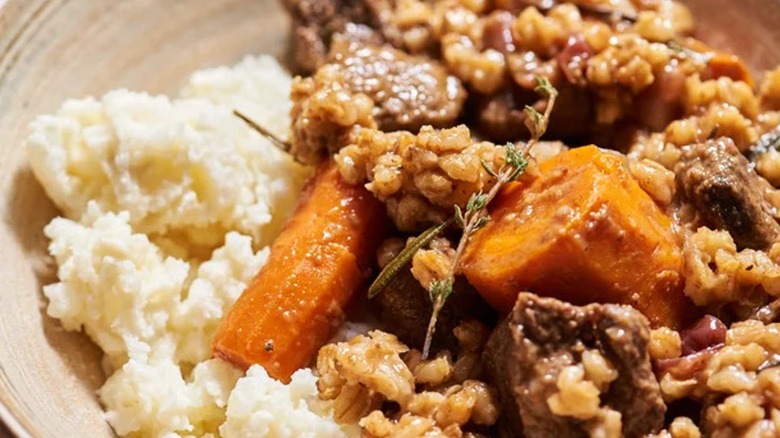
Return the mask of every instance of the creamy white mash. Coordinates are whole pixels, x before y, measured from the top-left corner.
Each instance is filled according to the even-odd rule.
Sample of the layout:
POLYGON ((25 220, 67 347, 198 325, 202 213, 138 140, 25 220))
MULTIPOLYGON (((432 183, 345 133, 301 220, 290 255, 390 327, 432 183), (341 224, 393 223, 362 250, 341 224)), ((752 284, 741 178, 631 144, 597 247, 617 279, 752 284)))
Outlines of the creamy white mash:
POLYGON ((359 436, 357 426, 338 426, 331 418, 332 404, 316 399, 316 379, 308 369, 297 372, 288 386, 272 379, 259 367, 252 367, 246 375, 225 362, 210 358, 210 341, 220 321, 268 256, 268 247, 291 212, 304 181, 310 173, 232 115, 234 107, 283 135, 288 127, 290 77, 271 56, 246 59, 233 68, 222 67, 195 73, 176 99, 121 90, 112 91, 99 99, 67 100, 55 115, 41 116, 32 125, 28 146, 31 166, 49 196, 64 212, 44 229, 58 267, 58 282, 45 287, 49 315, 59 319, 67 330, 83 330, 105 352, 104 367, 110 377, 98 393, 109 422, 120 436, 320 437, 359 436))

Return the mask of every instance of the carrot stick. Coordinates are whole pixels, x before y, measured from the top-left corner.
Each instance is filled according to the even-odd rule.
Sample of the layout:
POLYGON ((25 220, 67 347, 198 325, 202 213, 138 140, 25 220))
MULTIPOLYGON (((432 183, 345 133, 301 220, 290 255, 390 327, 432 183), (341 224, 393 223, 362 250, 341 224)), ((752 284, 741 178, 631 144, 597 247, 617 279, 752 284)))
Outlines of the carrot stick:
POLYGON ((261 364, 272 377, 287 382, 293 372, 309 363, 343 320, 343 309, 353 295, 362 289, 369 275, 376 251, 387 229, 387 222, 384 206, 363 187, 349 185, 343 181, 334 163, 329 161, 322 164, 314 178, 308 184, 294 213, 272 246, 269 258, 223 320, 212 344, 213 354, 245 369, 254 364, 261 364))

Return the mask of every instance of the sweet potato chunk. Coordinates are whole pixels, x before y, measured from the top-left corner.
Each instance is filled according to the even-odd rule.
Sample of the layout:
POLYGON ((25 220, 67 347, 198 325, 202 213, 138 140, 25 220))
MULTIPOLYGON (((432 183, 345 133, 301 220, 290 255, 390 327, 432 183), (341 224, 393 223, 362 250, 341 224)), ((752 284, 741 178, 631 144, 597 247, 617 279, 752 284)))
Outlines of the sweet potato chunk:
POLYGON ((333 161, 322 163, 316 176, 309 183, 296 210, 274 243, 268 260, 223 320, 212 344, 213 353, 243 369, 253 364, 261 364, 271 377, 287 382, 293 372, 308 364, 342 321, 344 307, 353 295, 361 290, 367 278, 378 247, 388 227, 384 206, 362 186, 354 186, 344 183, 333 161))
POLYGON ((641 311, 653 324, 677 327, 687 319, 691 304, 682 292, 683 255, 674 238, 670 220, 641 188, 629 173, 621 156, 588 146, 563 153, 540 165, 540 177, 527 187, 517 184, 507 186, 494 201, 489 224, 476 233, 466 249, 462 270, 469 281, 494 307, 503 312, 511 310, 519 292, 528 290, 544 296, 550 296, 579 305, 595 302, 629 304, 641 311))

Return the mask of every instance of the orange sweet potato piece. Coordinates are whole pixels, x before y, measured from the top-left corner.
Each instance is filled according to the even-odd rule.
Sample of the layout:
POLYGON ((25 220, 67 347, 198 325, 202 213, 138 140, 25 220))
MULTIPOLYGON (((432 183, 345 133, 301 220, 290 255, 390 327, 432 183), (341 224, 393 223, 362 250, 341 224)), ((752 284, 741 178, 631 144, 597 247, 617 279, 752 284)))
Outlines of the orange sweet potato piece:
POLYGON ((462 272, 485 299, 500 311, 509 312, 519 292, 528 290, 544 296, 550 296, 579 305, 594 302, 630 304, 646 315, 653 325, 678 327, 690 317, 691 304, 682 292, 683 255, 673 236, 671 221, 641 188, 629 173, 621 156, 588 146, 563 153, 540 165, 540 176, 528 186, 517 184, 507 186, 492 203, 491 222, 473 236, 465 251, 462 272))
POLYGON ((213 354, 245 369, 253 364, 261 364, 271 377, 287 382, 293 372, 309 363, 343 320, 343 309, 353 295, 362 290, 369 275, 376 251, 387 229, 385 207, 362 186, 353 186, 344 182, 332 161, 324 162, 305 190, 296 210, 272 246, 269 258, 223 320, 212 343, 213 354))

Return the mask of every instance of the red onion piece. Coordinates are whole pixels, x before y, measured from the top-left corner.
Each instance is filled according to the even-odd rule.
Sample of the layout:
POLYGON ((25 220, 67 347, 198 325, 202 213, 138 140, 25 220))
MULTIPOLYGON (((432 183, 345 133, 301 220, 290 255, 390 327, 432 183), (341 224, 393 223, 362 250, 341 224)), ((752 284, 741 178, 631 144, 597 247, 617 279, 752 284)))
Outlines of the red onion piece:
POLYGON ((671 374, 675 379, 682 380, 686 380, 694 377, 698 372, 703 370, 712 356, 724 345, 719 343, 704 350, 685 356, 677 358, 656 360, 654 364, 657 375, 671 374))
POLYGON ((514 52, 516 48, 511 28, 513 17, 511 13, 507 11, 500 11, 490 15, 487 20, 483 32, 483 50, 492 49, 505 54, 514 52))
POLYGON ((579 84, 584 82, 585 75, 585 71, 587 67, 587 61, 592 55, 592 49, 584 39, 582 35, 571 35, 567 41, 566 45, 556 58, 560 69, 568 81, 573 84, 579 84))
POLYGON ((718 318, 710 315, 706 315, 693 326, 684 330, 680 333, 682 341, 682 355, 686 356, 704 350, 712 346, 725 343, 727 328, 718 318))

